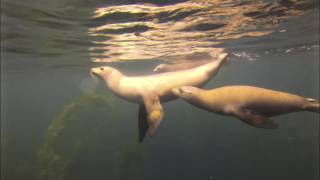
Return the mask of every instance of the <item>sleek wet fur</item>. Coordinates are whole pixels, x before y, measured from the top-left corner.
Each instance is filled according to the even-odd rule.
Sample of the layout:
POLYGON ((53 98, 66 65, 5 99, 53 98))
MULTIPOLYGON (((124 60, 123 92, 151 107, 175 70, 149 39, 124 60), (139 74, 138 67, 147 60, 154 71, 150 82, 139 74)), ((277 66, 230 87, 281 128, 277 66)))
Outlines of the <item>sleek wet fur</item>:
POLYGON ((160 102, 166 102, 177 98, 172 94, 171 89, 183 86, 195 86, 200 87, 209 81, 218 71, 226 59, 227 53, 221 53, 217 59, 208 63, 191 69, 172 72, 162 73, 146 76, 127 77, 115 68, 109 67, 99 67, 91 69, 91 73, 103 79, 111 90, 118 96, 129 101, 140 105, 139 114, 139 140, 142 141, 146 133, 150 136, 154 135, 164 115, 164 113, 160 102))
POLYGON ((175 95, 200 108, 219 114, 233 116, 252 126, 260 128, 272 129, 278 127, 278 124, 268 118, 270 117, 292 112, 303 111, 319 112, 320 108, 319 103, 317 100, 288 93, 250 86, 229 86, 208 90, 203 90, 195 87, 187 86, 182 87, 171 90, 175 95))
POLYGON ((164 64, 160 64, 156 66, 153 70, 153 72, 159 73, 168 72, 176 71, 181 70, 193 68, 210 62, 213 60, 191 60, 184 62, 180 63, 168 64, 170 63, 164 64))
POLYGON ((196 57, 192 55, 188 55, 184 57, 174 60, 174 59, 169 62, 171 63, 165 63, 157 65, 153 70, 153 72, 157 73, 170 72, 188 69, 200 66, 201 65, 211 62, 216 59, 219 59, 219 55, 224 52, 224 49, 222 48, 215 48, 211 51, 209 52, 200 56, 196 56, 196 57))

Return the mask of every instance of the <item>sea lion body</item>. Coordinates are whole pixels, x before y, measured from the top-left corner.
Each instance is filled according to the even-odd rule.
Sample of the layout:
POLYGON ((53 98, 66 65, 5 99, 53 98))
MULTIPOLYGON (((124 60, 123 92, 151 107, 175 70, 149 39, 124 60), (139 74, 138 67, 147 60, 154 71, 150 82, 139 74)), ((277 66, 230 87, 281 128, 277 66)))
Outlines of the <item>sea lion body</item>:
POLYGON ((212 51, 205 53, 197 53, 189 55, 184 56, 178 59, 172 59, 171 58, 170 63, 165 63, 157 65, 153 70, 153 72, 158 73, 170 72, 184 70, 194 68, 211 62, 216 59, 219 60, 222 53, 223 54, 225 49, 221 48, 213 48, 212 51))
MULTIPOLYGON (((129 77, 125 76, 115 69, 114 68, 111 76, 112 78, 105 79, 109 88, 118 96, 131 102, 137 103, 141 103, 141 94, 148 93, 152 93, 160 97, 161 102, 165 102, 177 98, 172 94, 171 89, 174 88, 187 85, 197 86, 201 86, 208 82, 211 78, 217 71, 209 71, 212 69, 219 70, 212 67, 208 68, 208 66, 201 66, 201 67, 188 70, 156 74, 155 75, 143 76, 129 77)), ((216 66, 217 64, 213 64, 216 66)))
MULTIPOLYGON (((111 90, 118 96, 129 101, 140 105, 139 119, 147 117, 148 127, 147 126, 148 134, 152 136, 155 132, 164 115, 160 102, 166 102, 176 98, 172 93, 171 89, 183 86, 201 86, 208 82, 218 71, 226 59, 227 53, 222 53, 218 59, 198 67, 185 70, 143 76, 127 77, 114 68, 108 67, 91 68, 91 73, 103 79, 111 90)), ((143 127, 139 127, 145 130, 140 131, 140 141, 142 141, 146 128, 144 124, 143 127)))
POLYGON ((251 86, 227 86, 210 90, 203 90, 193 87, 183 87, 173 90, 174 94, 182 98, 192 104, 198 107, 218 114, 234 116, 253 126, 263 128, 275 128, 278 126, 274 122, 268 119, 268 117, 299 111, 308 111, 319 112, 319 104, 316 100, 284 92, 277 91, 251 86))
POLYGON ((180 62, 171 64, 167 63, 160 64, 153 69, 153 72, 158 73, 169 72, 183 70, 192 68, 208 63, 212 61, 213 60, 187 60, 189 61, 180 62))

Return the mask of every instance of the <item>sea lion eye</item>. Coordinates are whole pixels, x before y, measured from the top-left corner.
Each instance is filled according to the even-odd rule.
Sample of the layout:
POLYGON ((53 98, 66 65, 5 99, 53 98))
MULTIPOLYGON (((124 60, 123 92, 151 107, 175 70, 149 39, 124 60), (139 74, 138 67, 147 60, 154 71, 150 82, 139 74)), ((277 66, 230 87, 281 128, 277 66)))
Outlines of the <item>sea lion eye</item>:
POLYGON ((103 71, 104 69, 105 68, 101 67, 100 70, 103 71))

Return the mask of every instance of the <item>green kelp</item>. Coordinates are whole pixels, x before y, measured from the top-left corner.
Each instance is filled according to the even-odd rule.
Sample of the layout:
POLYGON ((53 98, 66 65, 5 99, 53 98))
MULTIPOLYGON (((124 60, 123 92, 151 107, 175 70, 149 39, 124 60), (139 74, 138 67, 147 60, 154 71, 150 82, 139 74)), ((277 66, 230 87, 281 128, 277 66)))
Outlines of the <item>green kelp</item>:
POLYGON ((99 144, 101 139, 99 133, 103 132, 107 133, 104 138, 109 135, 111 139, 115 128, 109 128, 105 132, 103 128, 112 126, 117 118, 116 108, 112 106, 113 102, 112 96, 108 95, 88 94, 83 94, 64 106, 53 119, 49 127, 43 143, 39 148, 37 156, 39 168, 39 173, 37 177, 40 180, 60 180, 67 179, 68 173, 67 173, 73 160, 82 152, 92 148, 99 144))

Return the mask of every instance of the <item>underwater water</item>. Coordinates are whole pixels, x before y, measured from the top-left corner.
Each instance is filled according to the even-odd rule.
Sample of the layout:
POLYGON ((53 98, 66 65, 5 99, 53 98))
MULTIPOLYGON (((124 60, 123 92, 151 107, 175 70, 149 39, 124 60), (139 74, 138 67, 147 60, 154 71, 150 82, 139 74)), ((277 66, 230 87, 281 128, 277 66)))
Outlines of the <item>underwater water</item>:
POLYGON ((204 88, 209 89, 229 85, 249 85, 293 93, 312 98, 319 99, 319 2, 315 0, 266 0, 258 1, 236 0, 142 0, 94 1, 54 0, 50 1, 32 0, 25 1, 13 0, 1 0, 1 180, 68 180, 97 179, 120 180, 195 180, 271 180, 319 180, 319 114, 308 112, 292 113, 271 118, 280 124, 279 128, 271 130, 254 128, 234 118, 211 113, 195 107, 179 99, 162 104, 166 115, 155 136, 146 138, 143 143, 138 143, 138 105, 130 103, 112 94, 101 80, 97 84, 89 75, 90 68, 104 65, 115 67, 125 74, 130 75, 151 74, 154 67, 161 63, 174 63, 182 59, 196 60, 205 59, 218 48, 224 48, 230 55, 227 62, 218 73, 204 88))

